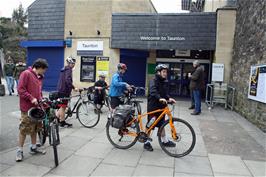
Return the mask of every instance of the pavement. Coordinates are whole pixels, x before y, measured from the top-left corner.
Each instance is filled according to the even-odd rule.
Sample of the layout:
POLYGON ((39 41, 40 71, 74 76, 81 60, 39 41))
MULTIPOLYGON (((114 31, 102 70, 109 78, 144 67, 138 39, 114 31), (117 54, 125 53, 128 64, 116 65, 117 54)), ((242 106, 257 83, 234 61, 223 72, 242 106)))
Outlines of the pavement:
MULTIPOLYGON (((60 163, 58 167, 54 168, 53 153, 52 148, 47 144, 43 147, 48 152, 44 155, 33 156, 28 153, 29 149, 27 144, 24 147, 24 154, 25 158, 23 162, 15 162, 16 146, 11 140, 5 141, 9 134, 15 142, 17 140, 17 127, 19 123, 19 115, 17 111, 18 98, 15 96, 0 97, 1 105, 1 147, 5 147, 0 153, 0 176, 173 176, 251 176, 266 176, 266 134, 238 114, 229 110, 225 110, 221 107, 215 107, 211 110, 208 110, 207 106, 203 104, 202 114, 198 116, 191 116, 188 109, 189 105, 189 101, 179 100, 175 107, 174 116, 187 120, 193 127, 196 133, 197 140, 194 150, 187 156, 180 158, 174 158, 169 156, 162 151, 156 138, 156 133, 153 133, 153 140, 152 144, 154 148, 154 152, 148 152, 143 149, 143 144, 138 142, 132 148, 125 150, 115 149, 106 138, 105 127, 108 112, 105 107, 99 123, 95 128, 84 128, 74 116, 67 121, 73 123, 73 128, 60 128, 61 143, 58 147, 59 159, 60 163), (11 133, 2 133, 8 131, 16 131, 14 135, 11 133), (2 121, 9 119, 11 116, 12 122, 2 121), (9 112, 4 115, 3 112, 9 112)), ((146 108, 145 101, 142 105, 144 112, 146 108)))

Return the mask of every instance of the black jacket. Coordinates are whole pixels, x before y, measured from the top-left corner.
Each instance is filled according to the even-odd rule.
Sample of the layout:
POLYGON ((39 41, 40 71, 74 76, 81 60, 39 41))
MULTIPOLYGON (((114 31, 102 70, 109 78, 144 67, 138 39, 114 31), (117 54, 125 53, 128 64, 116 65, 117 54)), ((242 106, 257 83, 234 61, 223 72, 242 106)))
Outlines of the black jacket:
POLYGON ((155 75, 155 77, 150 83, 148 98, 148 112, 158 109, 163 108, 167 105, 161 103, 159 100, 160 98, 164 98, 167 100, 169 100, 168 89, 168 80, 166 79, 161 78, 161 76, 157 75, 155 75))

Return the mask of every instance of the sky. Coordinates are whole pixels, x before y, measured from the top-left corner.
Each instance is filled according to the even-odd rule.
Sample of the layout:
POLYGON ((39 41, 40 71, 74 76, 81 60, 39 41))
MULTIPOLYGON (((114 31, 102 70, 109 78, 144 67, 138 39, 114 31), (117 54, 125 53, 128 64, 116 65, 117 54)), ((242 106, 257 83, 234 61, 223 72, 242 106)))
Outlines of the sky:
MULTIPOLYGON (((34 3, 34 0, 0 0, 0 17, 4 16, 5 17, 11 17, 12 15, 13 9, 18 8, 19 4, 21 3, 25 10, 33 1, 34 3)), ((154 4, 155 8, 156 8, 158 13, 171 13, 182 12, 181 9, 181 0, 152 0, 152 1, 154 4)))

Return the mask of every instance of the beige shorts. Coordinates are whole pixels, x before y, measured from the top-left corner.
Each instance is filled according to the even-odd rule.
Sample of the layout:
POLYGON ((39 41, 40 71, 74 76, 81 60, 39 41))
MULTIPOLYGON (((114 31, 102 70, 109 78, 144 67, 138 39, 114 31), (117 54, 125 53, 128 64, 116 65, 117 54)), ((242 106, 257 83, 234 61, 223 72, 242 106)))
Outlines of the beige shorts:
POLYGON ((39 132, 42 128, 42 124, 41 122, 37 123, 31 121, 26 112, 21 112, 20 124, 19 127, 21 134, 26 135, 31 135, 31 134, 39 132))

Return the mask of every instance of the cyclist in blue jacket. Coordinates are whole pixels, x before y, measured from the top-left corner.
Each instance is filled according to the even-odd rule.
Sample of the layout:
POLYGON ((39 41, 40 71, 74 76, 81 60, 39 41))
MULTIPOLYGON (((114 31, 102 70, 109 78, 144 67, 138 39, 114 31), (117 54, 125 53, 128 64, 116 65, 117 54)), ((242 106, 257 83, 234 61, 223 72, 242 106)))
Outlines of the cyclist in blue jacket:
POLYGON ((109 95, 111 98, 111 102, 110 102, 112 110, 113 109, 114 109, 121 104, 122 104, 121 98, 126 90, 131 90, 131 86, 122 80, 123 75, 126 71, 127 70, 127 66, 123 63, 119 63, 117 66, 118 71, 112 77, 112 82, 111 82, 109 95))

